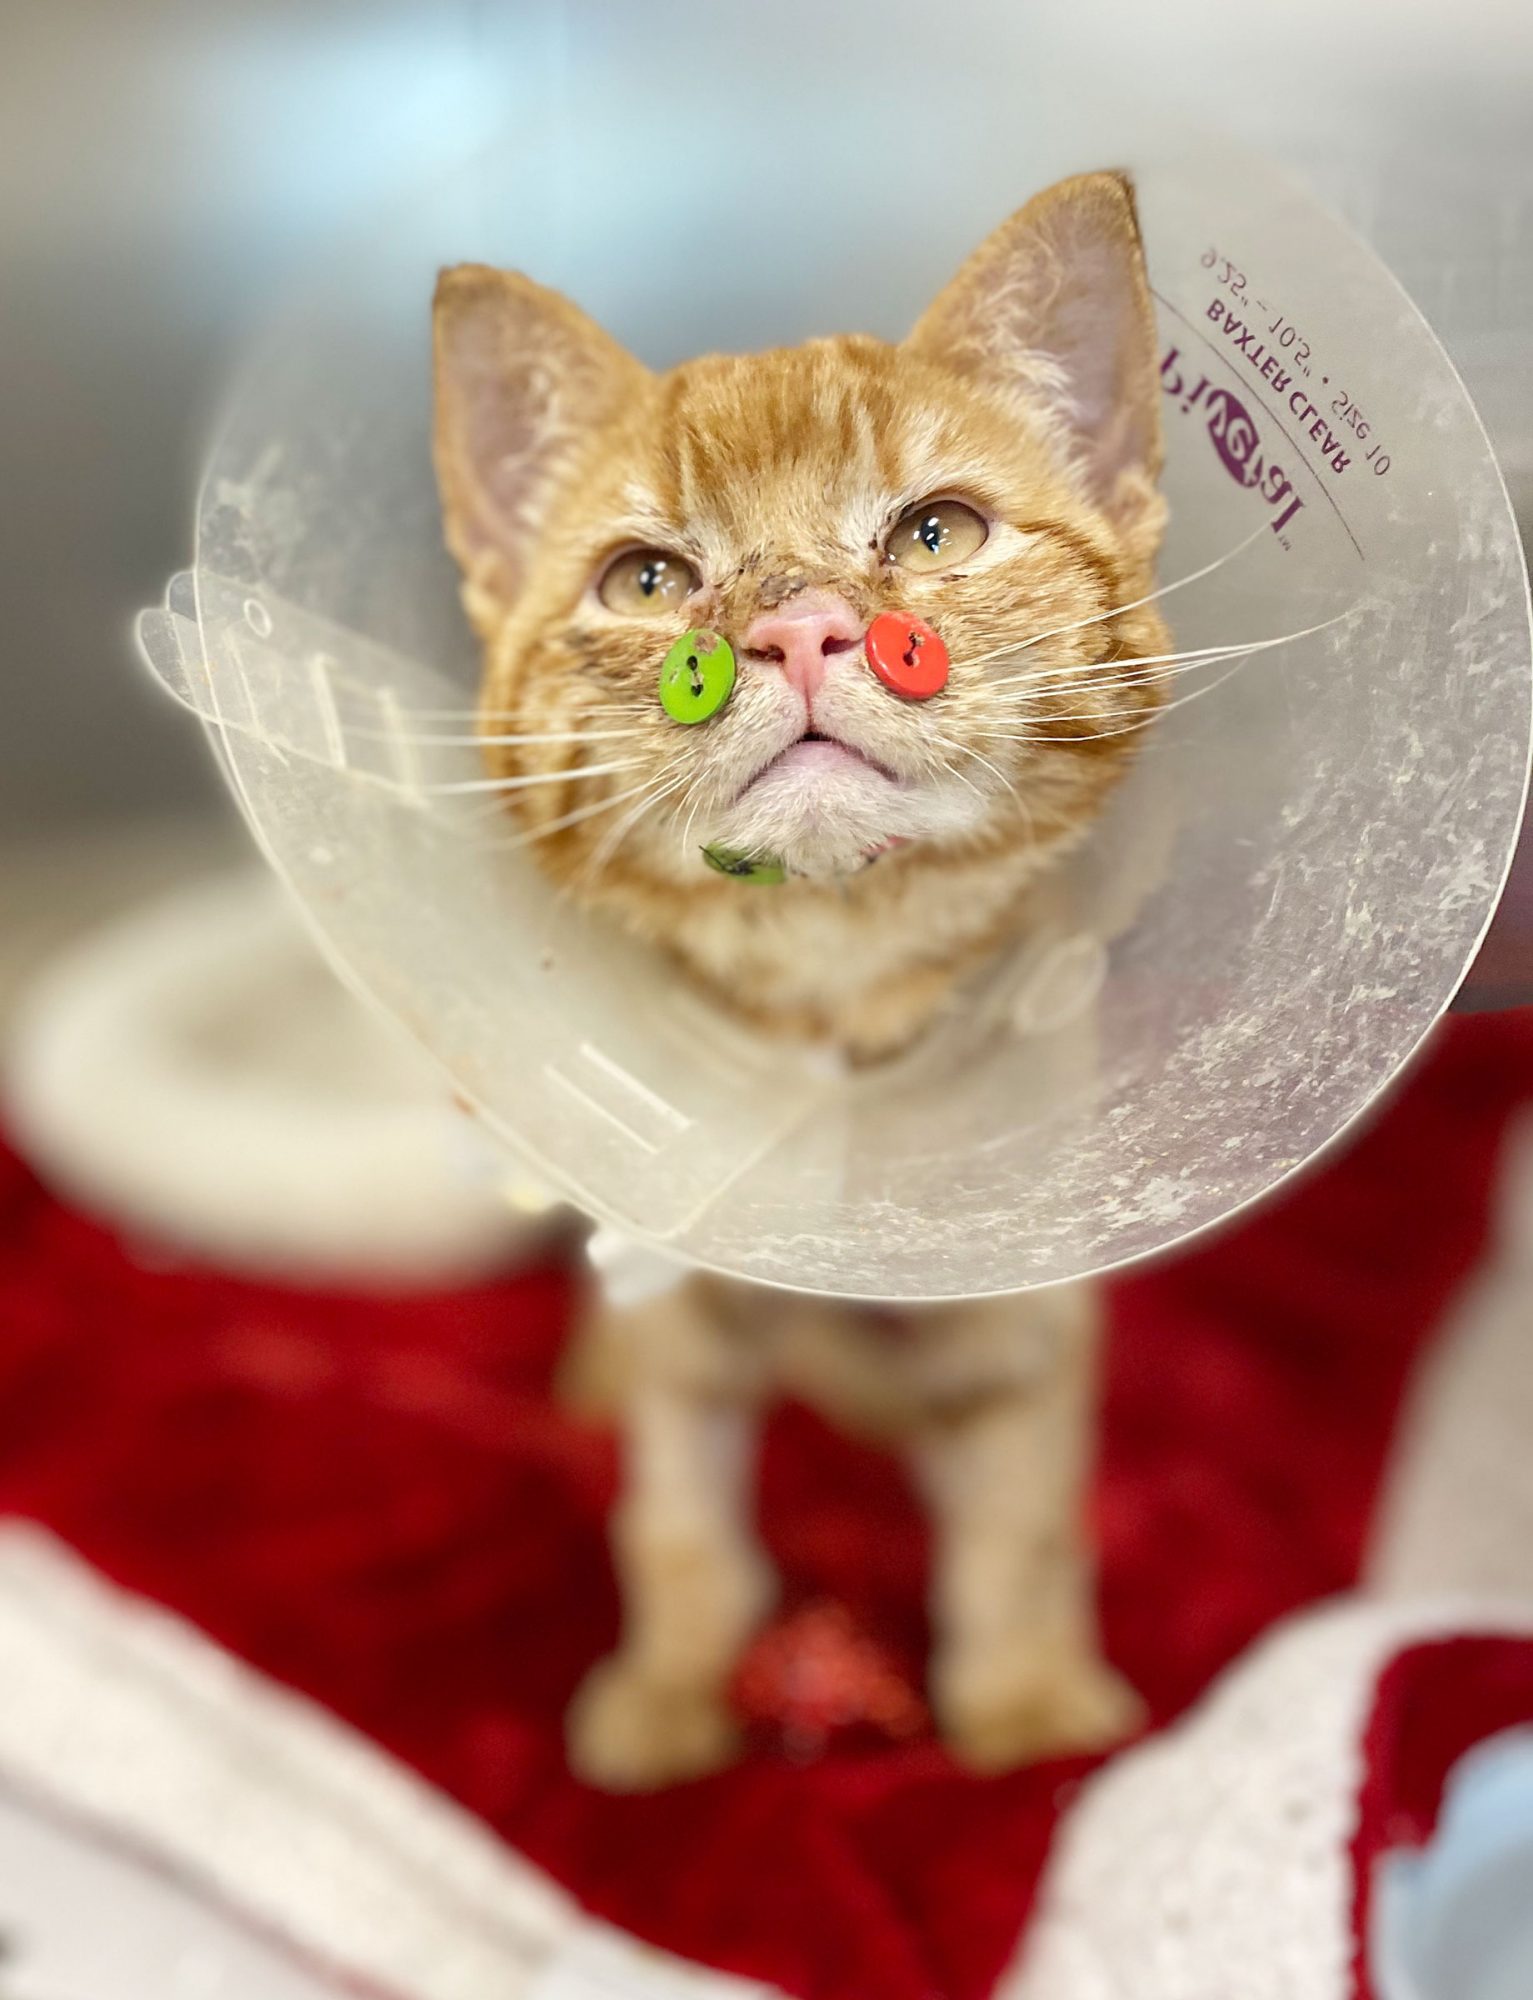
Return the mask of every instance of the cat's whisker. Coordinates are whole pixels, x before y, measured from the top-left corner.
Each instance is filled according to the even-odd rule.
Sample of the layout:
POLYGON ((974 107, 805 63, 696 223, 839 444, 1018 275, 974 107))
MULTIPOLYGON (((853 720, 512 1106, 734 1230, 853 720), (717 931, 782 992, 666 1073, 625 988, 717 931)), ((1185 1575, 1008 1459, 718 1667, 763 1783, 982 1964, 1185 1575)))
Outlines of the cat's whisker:
POLYGON ((693 827, 702 805, 702 797, 693 780, 694 797, 681 831, 680 842, 680 850, 684 859, 690 856, 690 842, 693 827))
POLYGON ((1216 559, 1126 604, 1113 606, 1103 611, 1050 629, 1032 636, 1018 646, 1001 647, 988 654, 978 656, 967 664, 973 666, 982 665, 993 659, 1043 643, 1050 639, 1105 622, 1156 601, 1214 573, 1246 551, 1267 531, 1267 524, 1263 522, 1239 543, 1216 559))
POLYGON ((603 835, 581 875, 582 883, 587 887, 593 886, 596 879, 609 862, 627 835, 647 813, 686 784, 688 775, 684 770, 673 776, 668 783, 660 784, 664 771, 652 782, 648 794, 615 826, 603 835))
MULTIPOLYGON (((555 833, 599 815, 635 798, 648 789, 653 780, 644 783, 600 800, 576 808, 536 827, 522 830, 498 839, 477 834, 465 835, 476 847, 506 853, 517 851, 555 833)), ((452 828, 449 824, 449 831, 465 831, 452 828)))
POLYGON ((1011 796, 1024 820, 1028 840, 1035 846, 1040 842, 1036 817, 1031 803, 1025 799, 1014 783, 992 763, 980 753, 965 745, 955 745, 959 750, 975 759, 994 774, 1011 796))
MULTIPOLYGON (((490 823, 503 825, 507 819, 507 808, 505 799, 498 794, 467 801, 453 812, 452 819, 457 825, 490 823)), ((640 768, 637 760, 630 768, 640 768)))
MULTIPOLYGON (((397 711, 403 722, 469 726, 489 722, 526 723, 526 709, 492 709, 475 704, 459 708, 424 709, 402 708, 397 711)), ((573 712, 579 716, 600 719, 616 717, 646 718, 654 716, 654 705, 638 702, 583 704, 573 712)), ((394 730, 368 733, 395 734, 394 730)))
POLYGON ((1057 668, 1029 670, 1019 674, 995 678, 986 683, 986 692, 1002 692, 1012 688, 1040 689, 1046 692, 1055 686, 1101 685, 1105 676, 1136 669, 1169 668, 1240 650, 1245 642, 1230 642, 1203 649, 1187 649, 1156 655, 1143 655, 1105 660, 1094 665, 1080 664, 1057 668))
MULTIPOLYGON (((1242 670, 1242 662, 1238 662, 1212 681, 1150 711, 1132 710, 1132 719, 1121 727, 1080 734, 1061 735, 1047 731, 991 733, 1011 742, 1052 745, 1058 747, 1125 736, 1149 727, 1171 712, 1216 691, 1242 670)), ((1074 719, 1100 720, 1100 715, 1088 714, 1074 719)), ((1073 718, 1064 717, 1049 720, 1067 721, 1073 718)))
MULTIPOLYGON (((1165 675, 1140 674, 1139 679, 1167 678, 1202 663, 1265 652, 1316 635, 1356 615, 1362 606, 1356 605, 1307 627, 1264 639, 1131 658, 1100 663, 1110 676, 1127 669, 1166 668, 1165 675)), ((1085 688, 1108 688, 1114 683, 1090 667, 1077 666, 1064 668, 1042 669, 991 680, 986 685, 989 691, 1002 692, 1015 687, 1047 691, 1052 683, 1077 684, 1085 688)))
POLYGON ((637 728, 625 728, 535 733, 494 733, 433 739, 445 743, 477 744, 494 747, 546 743, 612 741, 631 741, 643 738, 648 732, 637 728))
POLYGON ((1045 713, 1047 701, 1073 697, 1086 697, 1165 686, 1193 672, 1230 659, 1246 657, 1250 648, 1234 647, 1212 649, 1166 665, 1159 660, 1119 663, 1132 666, 1142 665, 1143 670, 1105 678, 1089 673, 1073 676, 1069 680, 1042 686, 1029 685, 1000 690, 1002 708, 1023 715, 1034 709, 1045 713))
MULTIPOLYGON (((949 736, 934 732, 933 740, 945 748, 970 757, 984 766, 1006 790, 1017 796, 1015 785, 992 763, 979 752, 949 736)), ((948 774, 956 778, 982 797, 978 787, 960 773, 950 769, 948 774)))
POLYGON ((523 774, 505 778, 494 777, 447 781, 422 785, 416 789, 431 796, 466 796, 480 794, 503 794, 549 784, 590 779, 614 774, 639 767, 643 760, 632 758, 604 764, 571 767, 557 771, 523 774))
POLYGON ((516 733, 441 733, 359 727, 349 730, 347 734, 362 740, 393 742, 426 747, 492 747, 581 742, 633 740, 646 734, 640 729, 618 729, 535 731, 516 733))
MULTIPOLYGON (((961 772, 947 765, 944 774, 951 777, 971 791, 982 803, 986 803, 984 793, 976 783, 961 772)), ((952 739, 934 733, 932 740, 944 749, 962 754, 978 755, 952 739)))

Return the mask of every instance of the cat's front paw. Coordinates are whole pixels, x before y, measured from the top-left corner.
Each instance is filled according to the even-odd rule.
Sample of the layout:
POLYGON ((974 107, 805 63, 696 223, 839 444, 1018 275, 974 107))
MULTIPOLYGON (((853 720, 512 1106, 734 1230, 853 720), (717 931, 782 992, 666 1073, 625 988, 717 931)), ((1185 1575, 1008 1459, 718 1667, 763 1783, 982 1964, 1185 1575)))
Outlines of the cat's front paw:
POLYGON ((940 1659, 934 1673, 934 1700, 943 1733, 957 1757, 976 1772, 994 1773, 1054 1757, 1084 1754, 1106 1749, 1136 1732, 1146 1719, 1143 1704, 1130 1685, 1099 1659, 1044 1649, 1024 1638, 1010 1643, 994 1642, 940 1659))
POLYGON ((646 1792, 707 1774, 733 1761, 740 1751, 741 1735, 738 1723, 718 1693, 656 1681, 630 1656, 619 1652, 598 1663, 577 1692, 566 1719, 570 1765, 583 1781, 608 1792, 646 1792))

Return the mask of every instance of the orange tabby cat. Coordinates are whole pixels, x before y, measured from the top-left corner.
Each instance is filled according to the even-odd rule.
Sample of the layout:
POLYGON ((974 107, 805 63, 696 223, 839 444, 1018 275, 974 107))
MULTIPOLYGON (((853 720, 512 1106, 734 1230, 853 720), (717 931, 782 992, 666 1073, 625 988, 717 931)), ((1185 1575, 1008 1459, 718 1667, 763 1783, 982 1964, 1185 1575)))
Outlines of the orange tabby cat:
MULTIPOLYGON (((438 474, 469 616, 485 642, 485 751, 544 865, 576 895, 674 955, 701 986, 766 1031, 832 1042, 860 1062, 898 1051, 927 1026, 965 974, 1019 934, 1032 883, 1088 826, 1159 702, 1167 633, 1149 597, 1163 522, 1153 315, 1129 182, 1107 172, 1069 179, 1034 199, 987 240, 899 346, 851 335, 757 356, 710 356, 653 375, 568 302, 518 275, 467 265, 443 274, 435 302, 438 474), (738 671, 730 699, 700 727, 677 726, 656 694, 662 659, 687 629, 728 640, 738 671), (884 611, 932 628, 951 661, 947 682, 929 699, 905 699, 869 668, 868 627, 884 611), (771 884, 718 873, 720 856, 770 865, 771 884)), ((623 1646, 589 1680, 572 1713, 572 1755, 585 1774, 612 1787, 647 1786, 711 1767, 734 1749, 726 1683, 772 1589, 749 1527, 748 1469, 756 1410, 784 1385, 906 1447, 936 1511, 934 1703, 957 1751, 985 1768, 1109 1739, 1131 1719, 1133 1699, 1098 1658, 1078 1501, 1091 1433, 1093 1303, 1082 1289, 914 1312, 900 1322, 698 1279, 646 1307, 598 1316, 628 1437, 630 1476, 614 1534, 627 1605, 623 1646)))

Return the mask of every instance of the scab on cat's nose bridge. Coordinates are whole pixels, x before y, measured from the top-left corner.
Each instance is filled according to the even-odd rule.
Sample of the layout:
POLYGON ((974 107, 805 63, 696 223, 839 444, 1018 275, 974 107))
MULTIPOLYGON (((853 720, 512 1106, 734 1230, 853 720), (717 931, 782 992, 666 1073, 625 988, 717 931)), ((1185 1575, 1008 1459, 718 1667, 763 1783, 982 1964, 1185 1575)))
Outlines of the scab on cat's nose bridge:
POLYGON ((757 600, 762 611, 772 610, 793 596, 810 588, 810 579, 802 573, 784 572, 769 575, 761 579, 756 587, 757 600))

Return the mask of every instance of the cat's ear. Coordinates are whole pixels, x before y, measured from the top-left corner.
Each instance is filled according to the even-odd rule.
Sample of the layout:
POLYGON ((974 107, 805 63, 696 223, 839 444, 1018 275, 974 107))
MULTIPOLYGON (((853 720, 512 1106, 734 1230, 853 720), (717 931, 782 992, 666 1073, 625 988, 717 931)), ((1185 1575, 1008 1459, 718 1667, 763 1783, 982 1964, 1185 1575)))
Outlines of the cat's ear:
POLYGON ((591 432, 616 417, 642 385, 648 371, 571 303, 520 275, 477 265, 461 265, 440 273, 433 305, 435 404, 434 453, 449 546, 463 568, 471 599, 506 605, 521 585, 548 491, 591 432))
POLYGON ((1097 172, 1066 179, 1033 198, 985 241, 921 318, 908 343, 932 359, 1050 409, 1095 504, 1128 528, 1151 502, 1161 459, 1156 329, 1131 181, 1121 172, 1097 172))

